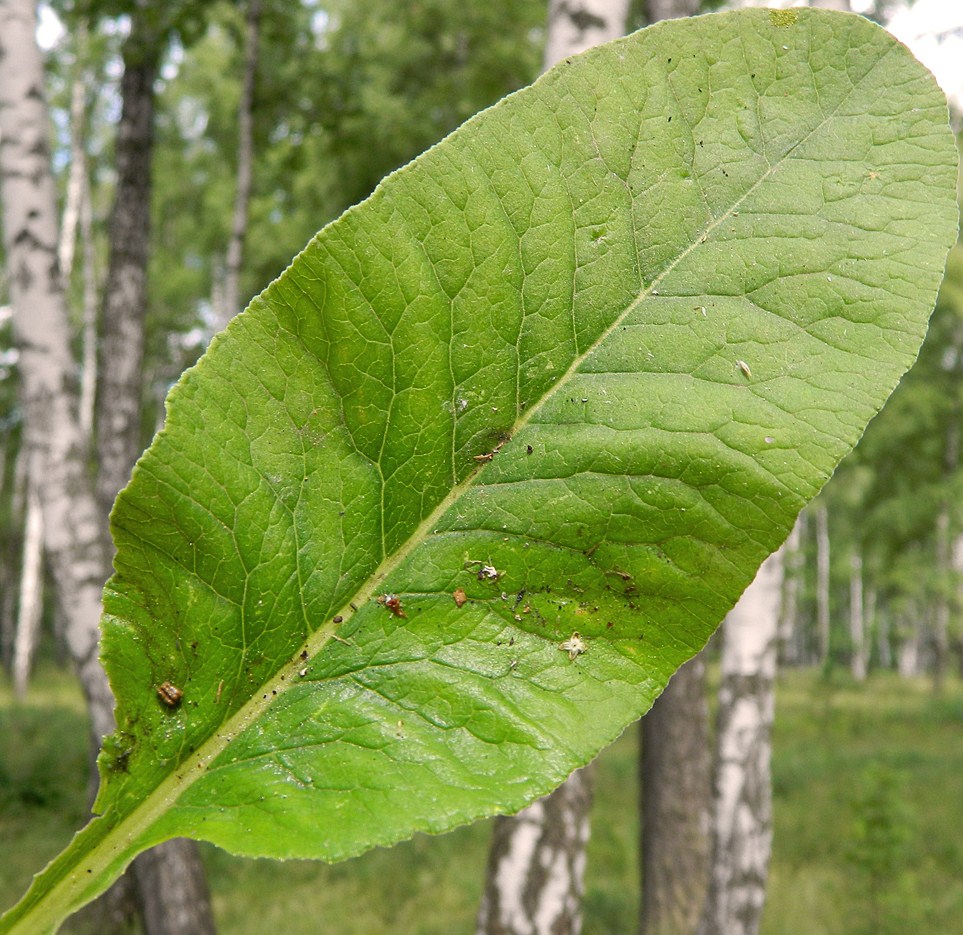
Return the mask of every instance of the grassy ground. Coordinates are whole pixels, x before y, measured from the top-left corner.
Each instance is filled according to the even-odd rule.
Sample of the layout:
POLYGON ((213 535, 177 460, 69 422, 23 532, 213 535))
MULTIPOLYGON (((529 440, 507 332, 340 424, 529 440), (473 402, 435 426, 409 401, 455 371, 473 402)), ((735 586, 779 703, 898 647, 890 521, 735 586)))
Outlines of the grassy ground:
MULTIPOLYGON (((842 935, 963 931, 963 688, 953 683, 942 700, 932 699, 927 685, 877 674, 863 687, 801 671, 785 674, 779 686, 773 772, 776 834, 763 935, 842 935)), ((471 932, 480 890, 490 828, 484 822, 438 838, 418 837, 389 851, 379 850, 338 866, 236 859, 211 847, 204 847, 221 935, 258 935, 275 930, 294 935, 331 931, 344 935, 374 935, 389 931, 413 935, 471 932)), ((14 706, 6 681, 0 688, 0 907, 11 905, 45 861, 59 851, 83 820, 86 774, 82 701, 70 678, 50 667, 40 671, 31 700, 14 706)), ((632 729, 600 758, 587 887, 584 935, 634 933, 637 922, 636 730, 632 729)))

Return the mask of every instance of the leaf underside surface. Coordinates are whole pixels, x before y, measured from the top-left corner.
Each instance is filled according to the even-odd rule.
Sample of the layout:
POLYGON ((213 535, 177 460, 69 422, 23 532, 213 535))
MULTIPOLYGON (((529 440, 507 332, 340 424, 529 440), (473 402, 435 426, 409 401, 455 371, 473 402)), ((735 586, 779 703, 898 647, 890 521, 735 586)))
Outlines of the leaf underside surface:
POLYGON ((676 669, 699 649, 915 359, 956 229, 956 151, 941 91, 905 48, 865 19, 822 11, 750 11, 666 22, 571 60, 479 116, 383 183, 368 200, 325 228, 171 391, 166 422, 113 511, 117 573, 106 588, 103 655, 116 694, 118 730, 105 744, 96 818, 6 920, 13 927, 44 901, 64 903, 55 920, 104 888, 139 850, 175 835, 211 841, 238 854, 335 860, 424 831, 439 832, 483 815, 516 810, 556 785, 646 711, 676 669), (175 706, 158 697, 164 682, 184 692, 175 706))

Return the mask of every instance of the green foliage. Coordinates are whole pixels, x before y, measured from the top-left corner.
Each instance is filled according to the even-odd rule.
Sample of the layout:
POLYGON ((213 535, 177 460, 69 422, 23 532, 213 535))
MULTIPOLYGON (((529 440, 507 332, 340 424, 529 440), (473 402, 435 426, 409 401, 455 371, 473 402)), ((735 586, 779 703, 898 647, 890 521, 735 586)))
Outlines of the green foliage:
POLYGON ((544 37, 545 4, 539 0, 496 0, 483 4, 453 4, 444 0, 422 0, 400 6, 390 0, 376 0, 363 5, 338 0, 325 6, 332 20, 324 35, 326 53, 321 62, 320 85, 327 94, 317 118, 332 131, 331 152, 337 161, 344 207, 367 195, 385 174, 412 158, 482 108, 534 79, 540 68, 544 37))
POLYGON ((867 532, 888 550, 883 560, 893 560, 911 544, 931 539, 942 502, 961 502, 960 477, 955 470, 953 449, 963 406, 963 246, 952 249, 930 327, 915 366, 907 373, 883 414, 870 425, 858 449, 858 462, 872 466, 872 479, 855 505, 869 510, 867 532))
POLYGON ((928 74, 889 36, 859 18, 802 11, 788 28, 761 10, 663 24, 579 58, 484 113, 379 187, 371 199, 327 227, 226 332, 170 396, 167 421, 112 513, 117 573, 106 590, 104 657, 118 701, 118 731, 104 746, 98 818, 51 864, 0 930, 44 932, 107 885, 137 852, 171 836, 190 835, 245 854, 334 858, 526 804, 590 758, 646 709, 677 667, 697 650, 857 437, 916 353, 955 226, 955 153, 942 98, 928 74))
POLYGON ((878 673, 860 686, 841 676, 831 692, 810 672, 791 672, 777 686, 777 712, 773 739, 774 847, 762 935, 792 935, 803 930, 814 935, 852 935, 863 932, 952 932, 963 925, 963 846, 950 830, 958 827, 963 753, 955 739, 963 722, 963 691, 959 682, 947 687, 947 698, 935 700, 926 681, 903 679, 891 673, 878 673))
POLYGON ((908 918, 918 901, 914 879, 910 870, 912 855, 909 847, 913 833, 912 817, 905 803, 905 779, 886 765, 873 763, 859 775, 851 806, 854 819, 846 856, 858 873, 859 881, 868 910, 862 931, 881 934, 907 931, 908 918))
MULTIPOLYGON (((506 0, 478 5, 439 0, 411 5, 377 0, 363 4, 334 2, 321 9, 311 4, 275 2, 264 3, 253 116, 256 160, 242 291, 249 298, 278 275, 319 227, 368 194, 385 174, 409 161, 473 114, 534 79, 538 71, 544 10, 543 0, 506 0)), ((209 4, 207 29, 166 82, 160 98, 155 186, 155 250, 152 259, 152 312, 159 336, 172 329, 182 330, 185 311, 195 312, 216 292, 231 219, 237 152, 237 120, 243 41, 243 12, 230 3, 209 4)))
MULTIPOLYGON (((945 512, 949 525, 944 535, 949 546, 963 527, 959 505, 963 500, 963 476, 959 461, 959 435, 963 405, 963 248, 956 246, 950 253, 934 314, 917 362, 902 380, 882 413, 872 421, 853 454, 843 462, 821 497, 829 508, 833 563, 833 605, 840 617, 848 604, 851 551, 858 550, 863 555, 866 592, 876 591, 880 609, 901 625, 926 626, 935 603, 946 600, 952 609, 951 629, 959 634, 962 623, 957 572, 939 557, 940 514, 945 512)), ((839 660, 847 658, 849 639, 841 626, 833 634, 839 660)), ((808 565, 815 563, 810 542, 808 565)), ((806 608, 815 598, 809 593, 806 608)))
MULTIPOLYGON (((878 770, 900 779, 891 807, 911 817, 903 875, 917 878, 892 889, 915 888, 893 917, 905 924, 901 932, 951 933, 963 929, 963 844, 955 830, 963 823, 963 754, 958 739, 963 720, 963 687, 949 684, 946 698, 934 702, 927 684, 880 673, 859 687, 848 681, 837 686, 826 706, 824 686, 813 671, 787 673, 778 684, 773 758, 775 839, 762 935, 854 935, 869 916, 866 889, 847 856, 856 818, 852 802, 868 775, 878 770)), ((229 935, 258 935, 279 929, 289 935, 314 935, 320 927, 346 935, 380 935, 388 931, 434 935, 470 931, 477 908, 491 828, 482 821, 437 839, 419 836, 391 850, 377 849, 347 863, 292 862, 276 863, 234 857, 211 847, 203 848, 219 931, 229 935)), ((57 781, 56 807, 28 803, 0 809, 0 836, 7 854, 0 878, 0 903, 10 903, 29 881, 29 874, 63 846, 86 807, 86 732, 82 697, 71 674, 43 665, 27 705, 12 705, 8 682, 0 681, 0 742, 15 741, 17 756, 5 768, 18 770, 20 788, 57 781)), ((631 932, 637 929, 636 730, 629 730, 599 757, 587 866, 583 933, 590 935, 631 932)))

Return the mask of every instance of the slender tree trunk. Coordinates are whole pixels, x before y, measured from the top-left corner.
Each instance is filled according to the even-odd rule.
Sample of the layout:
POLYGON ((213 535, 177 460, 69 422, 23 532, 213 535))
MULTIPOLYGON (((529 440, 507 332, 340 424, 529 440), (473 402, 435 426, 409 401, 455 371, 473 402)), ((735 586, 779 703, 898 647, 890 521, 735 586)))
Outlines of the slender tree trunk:
POLYGON ((69 389, 75 385, 67 312, 57 254, 58 241, 55 187, 50 165, 43 65, 34 37, 35 13, 32 0, 0 0, 0 171, 5 245, 16 336, 20 351, 19 368, 24 425, 23 442, 42 503, 46 550, 53 572, 59 603, 67 621, 66 641, 90 706, 93 736, 97 742, 113 728, 113 705, 107 681, 96 654, 101 591, 106 560, 101 517, 86 469, 84 440, 76 415, 75 398, 69 389))
POLYGON ((80 212, 80 222, 82 249, 83 312, 82 317, 82 359, 79 406, 79 417, 82 433, 90 441, 93 436, 98 366, 97 357, 97 276, 94 241, 91 194, 89 172, 84 173, 80 212))
POLYGON ((853 678, 857 681, 865 681, 867 674, 867 648, 865 636, 862 559, 861 555, 857 548, 851 556, 850 600, 850 624, 851 652, 850 667, 853 678))
POLYGON ((43 572, 43 522, 40 498, 32 482, 27 497, 27 507, 24 533, 19 594, 19 603, 15 638, 13 664, 13 683, 15 696, 22 699, 27 695, 29 677, 32 667, 39 635, 42 612, 43 572))
POLYGON ((238 156, 235 199, 231 234, 226 254, 224 284, 219 325, 222 329, 240 309, 240 279, 243 257, 243 251, 248 222, 248 211, 252 182, 253 156, 253 102, 258 61, 261 0, 248 0, 247 11, 243 78, 238 117, 238 156))
MULTIPOLYGON (((934 616, 933 652, 933 687, 936 694, 942 694, 949 660, 949 627, 951 598, 956 589, 956 576, 953 558, 953 543, 951 503, 944 499, 937 518, 936 531, 936 561, 941 581, 934 616)), ((949 485, 958 468, 959 460, 959 405, 954 404, 945 440, 943 462, 944 485, 949 485)), ((957 333, 953 345, 956 360, 960 359, 963 334, 957 333)))
MULTIPOLYGON (((144 337, 150 232, 151 175, 154 133, 155 83, 163 42, 149 8, 143 7, 131 16, 131 31, 124 45, 124 72, 121 84, 122 107, 116 142, 117 181, 109 231, 110 244, 103 313, 103 363, 99 370, 96 442, 98 457, 97 494, 105 517, 120 489, 125 485, 140 451, 144 337)), ((163 843, 134 861, 133 869, 137 887, 137 898, 147 935, 213 935, 215 930, 203 865, 196 843, 183 838, 163 843)))
POLYGON ((644 6, 648 23, 651 24, 664 19, 679 18, 697 14, 702 9, 702 0, 646 0, 644 6))
POLYGON ((799 619, 799 608, 803 582, 804 560, 802 544, 806 528, 807 513, 803 511, 799 515, 784 545, 784 575, 782 597, 778 629, 781 663, 790 666, 800 665, 804 661, 805 653, 802 628, 799 619))
POLYGON ((78 237, 81 243, 83 295, 82 336, 82 357, 79 416, 83 432, 89 439, 92 435, 96 379, 96 289, 91 198, 87 152, 87 100, 86 85, 88 80, 84 60, 87 32, 85 24, 79 23, 74 40, 76 55, 71 87, 70 121, 71 151, 64 211, 61 227, 58 254, 65 290, 69 291, 78 237))
POLYGON ((817 549, 816 562, 817 566, 816 589, 817 615, 817 644, 818 662, 821 667, 828 665, 830 646, 830 542, 828 528, 828 511, 826 505, 821 505, 816 508, 816 543, 817 549))
POLYGON ((697 935, 754 935, 759 931, 771 847, 772 815, 770 764, 780 596, 783 573, 783 554, 781 550, 770 556, 723 625, 722 675, 717 722, 717 753, 713 777, 712 858, 709 889, 697 935))
POLYGON ((622 36, 625 32, 630 0, 549 0, 548 20, 545 51, 543 61, 543 70, 547 70, 562 60, 592 47, 622 36))
POLYGON ((70 167, 67 172, 67 192, 64 201, 63 219, 60 225, 60 240, 57 250, 57 256, 64 279, 64 288, 69 290, 71 272, 74 267, 74 253, 77 243, 77 231, 80 221, 80 205, 83 194, 84 180, 87 173, 87 161, 85 148, 87 131, 87 93, 85 89, 86 82, 82 63, 84 40, 86 29, 80 25, 75 38, 77 53, 70 84, 70 167))
POLYGON ((187 839, 174 839, 156 847, 138 857, 133 866, 137 884, 139 906, 147 935, 214 935, 215 928, 210 906, 210 895, 205 874, 195 842, 187 839))
MULTIPOLYGON (((0 649, 5 670, 12 673, 16 628, 17 608, 19 593, 20 565, 23 553, 22 542, 12 536, 7 544, 0 569, 0 649)), ((27 460, 25 448, 20 444, 13 466, 9 506, 9 520, 12 529, 24 530, 27 480, 26 464, 27 460)), ((5 456, 0 465, 5 468, 6 462, 5 456)))
MULTIPOLYGON (((592 800, 591 766, 573 773, 556 791, 513 816, 497 819, 487 866, 484 894, 477 921, 477 935, 576 935, 581 929, 581 902, 584 886, 585 848, 590 832, 589 814, 592 800)), ((624 34, 629 0, 549 0, 548 22, 543 66, 546 70, 564 58, 624 34)))
POLYGON ((889 670, 893 667, 891 640, 890 612, 884 607, 877 614, 876 643, 880 669, 889 670))
POLYGON ((899 632, 899 640, 897 648, 897 670, 902 678, 912 678, 918 675, 920 670, 920 635, 918 617, 915 607, 900 621, 899 632))
POLYGON ((641 842, 642 900, 639 930, 645 935, 691 935, 695 929, 706 892, 709 866, 709 816, 711 797, 710 763, 704 657, 700 654, 681 667, 641 723, 641 842))
POLYGON ((109 260, 104 292, 102 358, 98 391, 97 420, 98 496, 106 516, 120 488, 125 484, 134 461, 141 451, 141 396, 150 227, 151 178, 155 101, 154 87, 161 49, 161 39, 143 11, 131 15, 131 31, 123 46, 124 71, 121 83, 122 109, 116 137, 116 162, 117 180, 109 227, 109 260))
POLYGON ((953 537, 951 550, 953 621, 953 644, 957 659, 958 676, 963 680, 963 629, 960 622, 963 609, 963 534, 957 533, 953 537))
POLYGON ((15 572, 15 565, 11 558, 12 549, 7 549, 0 567, 0 662, 4 671, 11 672, 13 664, 14 647, 16 636, 16 599, 18 590, 15 572))
POLYGON ((873 647, 881 623, 878 611, 878 593, 875 588, 871 587, 865 590, 864 599, 864 654, 868 671, 872 659, 873 647))

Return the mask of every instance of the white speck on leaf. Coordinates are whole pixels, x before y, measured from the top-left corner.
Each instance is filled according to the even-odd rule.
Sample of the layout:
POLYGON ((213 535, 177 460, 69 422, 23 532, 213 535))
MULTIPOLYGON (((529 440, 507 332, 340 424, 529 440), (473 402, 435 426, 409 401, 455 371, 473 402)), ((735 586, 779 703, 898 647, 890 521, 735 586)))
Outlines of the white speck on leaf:
POLYGON ((737 360, 736 363, 737 366, 740 370, 747 378, 751 378, 752 376, 751 370, 749 366, 745 361, 741 360, 737 360))

